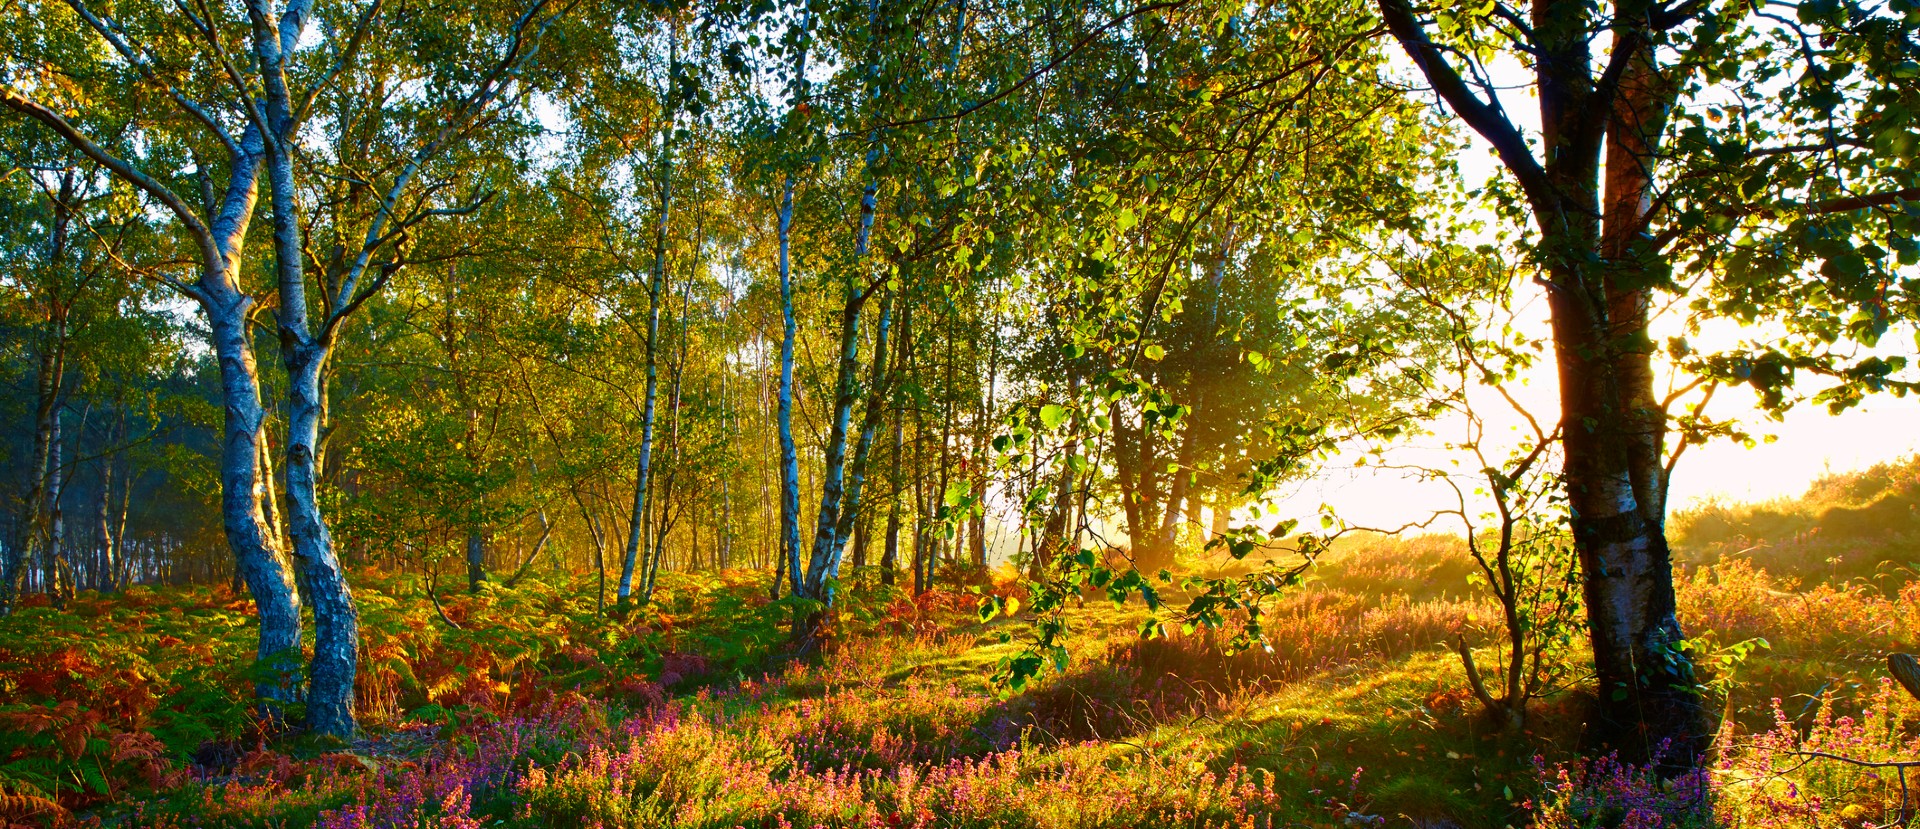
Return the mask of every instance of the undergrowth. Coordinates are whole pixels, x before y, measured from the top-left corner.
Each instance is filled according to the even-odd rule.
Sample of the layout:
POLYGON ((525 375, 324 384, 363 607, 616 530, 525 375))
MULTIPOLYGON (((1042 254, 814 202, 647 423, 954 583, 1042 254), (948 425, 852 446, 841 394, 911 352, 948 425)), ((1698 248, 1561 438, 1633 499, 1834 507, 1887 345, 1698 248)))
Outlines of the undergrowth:
MULTIPOLYGON (((1722 724, 1711 768, 1678 781, 1608 759, 1574 759, 1586 699, 1578 687, 1538 702, 1524 733, 1505 732, 1473 702, 1451 642, 1490 647, 1496 613, 1468 584, 1457 541, 1427 537, 1346 543, 1262 619, 1272 647, 1228 653, 1231 631, 1200 630, 1140 640, 1141 611, 1092 600, 1074 611, 1071 667, 1014 696, 990 686, 1012 618, 980 624, 973 591, 943 588, 918 597, 855 579, 820 651, 798 659, 786 652, 792 607, 766 600, 764 574, 667 574, 655 602, 621 617, 598 613, 588 580, 563 578, 438 597, 443 617, 409 576, 358 573, 364 641, 358 701, 366 735, 344 746, 266 728, 248 702, 253 629, 248 602, 219 587, 136 589, 115 597, 83 596, 63 610, 32 606, 0 622, 0 815, 5 826, 103 825, 173 827, 667 827, 802 826, 1084 827, 1223 826, 1859 827, 1892 825, 1920 799, 1891 764, 1920 759, 1920 704, 1880 677, 1882 660, 1920 637, 1920 586, 1768 568, 1761 557, 1683 550, 1679 611, 1711 676, 1707 691, 1722 724)), ((1874 473, 1889 483, 1825 482, 1820 489, 1879 504, 1906 477, 1874 473)), ((1006 577, 975 577, 974 590, 1018 591, 1006 577)), ((1805 539, 1740 536, 1740 543, 1806 544, 1805 539)))

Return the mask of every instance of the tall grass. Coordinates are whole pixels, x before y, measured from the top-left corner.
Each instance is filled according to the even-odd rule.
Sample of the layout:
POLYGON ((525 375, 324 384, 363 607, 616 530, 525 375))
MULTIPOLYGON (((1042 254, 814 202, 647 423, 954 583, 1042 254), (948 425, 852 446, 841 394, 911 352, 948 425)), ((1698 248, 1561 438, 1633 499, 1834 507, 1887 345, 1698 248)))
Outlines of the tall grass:
POLYGON ((1920 565, 1920 454, 1882 463, 1864 470, 1827 474, 1813 482, 1802 496, 1757 503, 1710 501, 1675 512, 1669 523, 1677 558, 1695 566, 1736 558, 1748 560, 1777 577, 1797 579, 1804 583, 1855 581, 1883 586, 1890 593, 1898 590, 1920 565))

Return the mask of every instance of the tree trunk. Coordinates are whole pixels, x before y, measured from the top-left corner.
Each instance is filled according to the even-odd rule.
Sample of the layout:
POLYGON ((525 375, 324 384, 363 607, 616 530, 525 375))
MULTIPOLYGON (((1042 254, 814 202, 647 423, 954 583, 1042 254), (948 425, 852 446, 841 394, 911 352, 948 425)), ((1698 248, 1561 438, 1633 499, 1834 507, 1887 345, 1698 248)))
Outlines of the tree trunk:
POLYGON ((56 608, 64 608, 65 593, 62 580, 64 549, 64 518, 62 506, 65 477, 63 473, 63 438, 58 402, 56 401, 50 434, 48 478, 50 485, 47 491, 47 522, 46 543, 42 545, 43 589, 56 608))
POLYGON ((514 571, 503 583, 505 587, 512 588, 523 578, 533 563, 547 547, 555 528, 554 523, 548 519, 545 506, 538 508, 536 515, 542 531, 531 550, 514 571))
POLYGON ((256 694, 273 705, 298 699, 296 673, 301 650, 301 610, 292 570, 264 509, 262 463, 265 412, 261 404, 257 368, 247 333, 252 298, 218 289, 205 292, 208 301, 204 304, 221 370, 225 422, 220 461, 223 527, 240 576, 255 602, 261 626, 256 658, 266 667, 256 684, 256 694))
POLYGON ((845 284, 846 304, 843 310, 834 401, 824 453, 823 474, 814 540, 805 575, 797 595, 821 601, 827 600, 822 588, 834 549, 842 502, 851 418, 857 395, 858 341, 860 304, 850 276, 845 284))
POLYGON ((826 566, 826 575, 821 584, 826 602, 832 604, 831 580, 837 578, 844 549, 856 526, 862 526, 866 516, 864 494, 875 436, 883 421, 891 381, 888 369, 889 340, 894 296, 890 291, 883 298, 875 339, 868 397, 852 461, 841 514, 833 538, 833 545, 826 566))
POLYGON ((113 526, 112 546, 110 552, 115 568, 111 574, 110 590, 123 590, 131 584, 135 575, 127 549, 126 539, 131 500, 132 484, 135 476, 130 462, 123 461, 118 478, 119 493, 117 497, 113 526))
POLYGON ((969 536, 971 542, 970 557, 974 567, 985 568, 988 562, 986 505, 989 486, 990 458, 990 440, 997 408, 997 380, 1000 351, 1000 336, 990 330, 983 335, 991 340, 986 361, 987 377, 984 398, 976 418, 974 444, 969 472, 972 478, 971 496, 975 505, 975 512, 970 521, 969 536))
MULTIPOLYGON (((877 203, 877 181, 870 178, 863 188, 853 248, 854 269, 845 276, 840 350, 834 409, 827 443, 816 532, 802 595, 832 605, 833 597, 828 581, 837 576, 841 555, 857 509, 867 452, 877 423, 885 361, 886 340, 891 319, 891 295, 884 299, 876 336, 873 376, 874 397, 869 403, 855 455, 852 486, 844 489, 846 478, 847 445, 853 408, 856 402, 860 316, 870 289, 861 284, 859 266, 865 265, 877 203)), ((878 147, 870 142, 864 169, 870 177, 878 156, 878 147)))
MULTIPOLYGON (((286 565, 260 511, 259 443, 262 420, 257 375, 247 331, 252 299, 241 290, 240 261, 256 201, 258 179, 268 142, 260 123, 249 123, 238 142, 229 142, 228 182, 218 199, 205 165, 196 165, 209 216, 196 215, 188 201, 123 159, 115 158, 48 109, 18 94, 0 91, 0 100, 8 107, 53 127, 67 142, 125 182, 156 198, 189 234, 198 248, 200 276, 194 285, 179 287, 206 310, 221 371, 222 399, 226 412, 221 454, 222 516, 230 546, 255 598, 261 620, 260 657, 271 664, 256 687, 267 703, 267 718, 277 719, 278 703, 295 697, 290 675, 279 667, 289 651, 298 654, 300 616, 286 565)), ((263 54, 262 65, 274 68, 275 100, 283 105, 289 100, 279 74, 278 55, 263 54)), ((298 18, 291 27, 256 37, 255 49, 270 49, 276 35, 296 34, 306 19, 298 18)), ((273 116, 284 117, 284 105, 273 116)))
POLYGON ((1171 564, 1171 547, 1165 544, 1160 530, 1163 523, 1158 471, 1161 463, 1157 448, 1156 427, 1142 416, 1137 426, 1116 404, 1113 408, 1115 466, 1122 493, 1133 567, 1143 573, 1153 573, 1171 564))
POLYGON ((354 686, 358 651, 358 613, 320 504, 316 448, 321 410, 323 349, 301 347, 288 351, 289 415, 287 442, 287 490, 289 534, 315 620, 314 654, 309 667, 308 728, 318 733, 345 739, 356 733, 354 686))
POLYGON ((851 565, 856 571, 866 568, 869 563, 869 550, 871 541, 873 518, 873 510, 863 508, 855 525, 850 557, 851 565))
MULTIPOLYGON (((890 587, 895 583, 899 562, 900 537, 903 488, 902 464, 904 453, 904 421, 902 412, 897 407, 893 413, 889 478, 890 493, 888 514, 884 537, 880 576, 882 584, 890 587)), ((903 335, 906 315, 903 311, 903 335)))
POLYGON ((790 257, 791 232, 795 183, 790 173, 784 182, 781 204, 778 213, 778 270, 783 321, 783 336, 781 341, 777 417, 781 472, 780 561, 775 574, 785 573, 789 594, 801 594, 800 555, 800 489, 798 460, 793 428, 795 346, 797 334, 790 257))
POLYGON ((117 408, 114 424, 106 430, 96 468, 99 481, 97 508, 98 544, 94 557, 94 567, 89 582, 94 589, 104 593, 114 590, 114 574, 117 569, 115 550, 117 545, 115 528, 112 515, 112 495, 114 487, 114 460, 118 453, 117 444, 123 432, 125 417, 124 408, 117 408))
MULTIPOLYGON (((670 159, 663 157, 659 188, 660 203, 655 236, 655 256, 648 290, 649 300, 645 347, 646 355, 646 372, 641 433, 632 515, 616 600, 623 609, 630 601, 638 557, 645 545, 644 532, 650 516, 648 504, 658 379, 657 345, 660 322, 660 307, 666 279, 666 255, 671 206, 670 159)), ((672 140, 663 138, 663 149, 672 140)))
POLYGON ((913 526, 913 547, 911 561, 913 572, 913 591, 916 596, 925 593, 931 586, 929 577, 932 567, 927 525, 927 517, 931 502, 927 492, 926 434, 923 408, 915 406, 914 411, 914 443, 913 486, 915 510, 913 526))
POLYGON ((482 582, 486 580, 485 563, 485 541, 483 532, 478 526, 468 528, 465 543, 465 555, 470 593, 477 593, 482 582))
MULTIPOLYGON (((1172 474, 1171 484, 1163 506, 1163 514, 1153 549, 1160 557, 1160 567, 1174 564, 1182 521, 1181 508, 1188 503, 1193 474, 1192 463, 1194 448, 1191 430, 1181 434, 1181 445, 1175 456, 1176 470, 1172 474)), ((1157 571, 1159 567, 1150 568, 1157 571)))
MULTIPOLYGON (((669 410, 673 415, 668 439, 670 455, 667 473, 663 481, 660 502, 660 518, 656 526, 654 545, 644 574, 642 595, 643 601, 651 601, 665 554, 666 542, 674 520, 671 513, 676 479, 680 465, 681 449, 680 441, 682 386, 686 357, 688 308, 693 278, 691 272, 682 287, 682 307, 680 315, 680 337, 673 366, 669 397, 669 410)), ((697 534, 690 549, 698 551, 697 534)))
POLYGON ((10 614, 25 586, 27 568, 37 563, 44 541, 48 498, 57 469, 53 448, 57 440, 57 406, 63 378, 67 323, 64 309, 55 309, 50 315, 42 340, 36 376, 35 428, 26 498, 22 504, 24 517, 16 529, 17 542, 8 549, 0 579, 0 610, 10 614))
POLYGON ((319 439, 325 408, 324 376, 333 341, 330 329, 331 312, 325 313, 318 335, 309 323, 304 247, 294 178, 292 97, 279 70, 281 55, 277 38, 255 37, 254 49, 263 66, 267 122, 275 140, 266 142, 265 165, 269 183, 276 279, 279 292, 276 313, 282 360, 287 376, 286 492, 288 537, 315 622, 314 652, 308 670, 307 726, 311 731, 346 740, 356 733, 354 685, 358 650, 358 615, 319 500, 319 439))
POLYGON ((1557 0, 1541 0, 1534 12, 1553 40, 1539 70, 1544 146, 1566 148, 1549 156, 1544 172, 1550 194, 1530 196, 1542 238, 1561 395, 1565 473, 1575 546, 1580 559, 1599 698, 1598 716, 1589 723, 1589 746, 1618 750, 1627 760, 1688 767, 1697 762, 1710 736, 1677 618, 1670 553, 1664 531, 1665 495, 1662 468, 1665 415, 1654 392, 1647 294, 1663 270, 1654 252, 1641 250, 1655 152, 1670 94, 1653 67, 1650 45, 1631 57, 1613 100, 1589 100, 1593 89, 1583 85, 1590 53, 1585 36, 1561 27, 1584 8, 1557 0), (1605 191, 1601 191, 1601 142, 1607 149, 1605 191))
POLYGON ((576 482, 570 481, 569 487, 576 505, 587 528, 593 548, 593 561, 597 579, 596 586, 596 613, 604 613, 606 609, 606 540, 600 520, 593 512, 580 492, 576 482))
POLYGON ((1581 565, 1599 699, 1586 739, 1592 750, 1617 749, 1628 762, 1644 762, 1664 749, 1669 768, 1696 765, 1709 737, 1675 609, 1670 554, 1664 533, 1665 483, 1661 473, 1665 416, 1653 393, 1646 294, 1663 270, 1656 251, 1643 249, 1650 187, 1666 110, 1673 93, 1656 68, 1646 19, 1623 17, 1613 23, 1616 48, 1638 48, 1638 53, 1610 56, 1604 63, 1622 68, 1613 87, 1595 86, 1591 35, 1596 7, 1567 0, 1535 0, 1531 34, 1545 160, 1535 158, 1519 130, 1469 90, 1407 5, 1396 0, 1381 0, 1385 22, 1455 112, 1491 141, 1524 192, 1542 237, 1536 258, 1546 275, 1561 396, 1564 468, 1575 546, 1581 565), (1606 154, 1605 191, 1601 192, 1602 149, 1606 154))
MULTIPOLYGON (((731 533, 731 497, 730 486, 732 475, 722 475, 720 482, 720 512, 716 519, 713 536, 712 569, 717 573, 723 572, 728 568, 730 555, 728 549, 731 533)), ((732 460, 734 446, 732 442, 734 425, 728 378, 731 372, 731 366, 723 366, 720 376, 720 393, 719 397, 721 421, 720 430, 728 441, 727 459, 732 460)), ((723 312, 731 312, 730 306, 723 306, 723 312)))
MULTIPOLYGON (((1069 439, 1064 450, 1055 484, 1054 502, 1040 536, 1036 541, 1030 565, 1030 576, 1036 580, 1044 577, 1058 556, 1068 551, 1068 531, 1073 512, 1075 483, 1074 466, 1081 444, 1076 435, 1069 439)), ((1071 384, 1073 394, 1077 395, 1078 383, 1076 378, 1071 384)))
MULTIPOLYGON (((756 516, 760 525, 755 539, 754 568, 766 566, 773 561, 774 538, 778 529, 774 517, 773 498, 769 484, 770 470, 779 457, 778 441, 772 434, 773 430, 762 430, 766 437, 764 457, 773 462, 757 465, 755 478, 757 485, 756 516)), ((761 340, 756 348, 756 390, 755 405, 762 424, 773 421, 765 342, 761 340)), ((779 582, 777 577, 771 584, 773 598, 777 598, 779 582)))

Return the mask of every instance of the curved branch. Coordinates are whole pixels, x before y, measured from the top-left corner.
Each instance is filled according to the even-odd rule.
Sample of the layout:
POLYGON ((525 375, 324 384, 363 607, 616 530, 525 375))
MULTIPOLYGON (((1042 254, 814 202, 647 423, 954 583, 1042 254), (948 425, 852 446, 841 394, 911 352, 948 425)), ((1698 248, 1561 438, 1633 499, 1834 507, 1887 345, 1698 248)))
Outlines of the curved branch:
MULTIPOLYGON (((229 131, 202 106, 188 98, 175 87, 160 80, 154 72, 150 57, 139 52, 127 38, 117 23, 96 14, 81 0, 65 0, 66 4, 106 41, 144 79, 161 87, 170 98, 192 117, 199 121, 215 134, 231 155, 239 156, 241 152, 238 144, 229 131)), ((197 27, 210 32, 203 23, 189 13, 188 18, 197 27)))
POLYGON ((182 198, 160 182, 136 168, 131 163, 108 152, 53 110, 9 87, 0 87, 0 104, 46 125, 70 145, 117 176, 152 196, 176 216, 193 236, 201 248, 205 263, 221 262, 222 256, 207 226, 182 198))
POLYGON ((1448 62, 1439 46, 1431 41, 1406 0, 1377 0, 1388 28, 1435 90, 1453 111, 1473 129, 1493 145, 1496 152, 1531 200, 1538 204, 1553 203, 1553 189, 1543 166, 1532 154, 1522 133, 1493 103, 1482 99, 1472 91, 1457 69, 1448 62))

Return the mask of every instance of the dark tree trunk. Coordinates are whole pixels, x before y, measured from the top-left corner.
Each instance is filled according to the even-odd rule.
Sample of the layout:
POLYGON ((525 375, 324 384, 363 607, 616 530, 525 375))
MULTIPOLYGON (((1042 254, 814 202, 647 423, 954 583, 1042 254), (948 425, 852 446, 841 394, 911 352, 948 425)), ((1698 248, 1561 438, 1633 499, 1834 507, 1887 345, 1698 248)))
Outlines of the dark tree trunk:
POLYGON ((1647 295, 1665 270, 1646 238, 1652 177, 1673 89, 1655 65, 1654 43, 1658 41, 1645 5, 1614 4, 1605 26, 1595 24, 1610 10, 1575 0, 1533 0, 1529 37, 1541 118, 1541 157, 1536 157, 1525 135, 1496 107, 1479 97, 1452 63, 1456 58, 1429 40, 1426 25, 1403 0, 1379 0, 1385 23, 1451 110, 1489 141, 1527 200, 1542 237, 1534 259, 1546 275, 1561 396, 1565 481, 1586 600, 1599 703, 1586 738, 1590 749, 1616 748, 1627 761, 1642 762, 1665 750, 1664 763, 1674 768, 1696 764, 1710 736, 1674 609, 1671 557, 1665 536, 1664 413, 1653 392, 1647 295), (1595 77, 1594 32, 1611 29, 1615 52, 1597 63, 1608 67, 1605 76, 1595 77))
POLYGON ((0 611, 11 612, 24 589, 28 568, 36 564, 45 543, 47 507, 58 465, 54 447, 58 443, 57 408, 63 374, 66 339, 66 319, 63 311, 56 311, 49 319, 42 340, 36 374, 35 429, 26 495, 21 512, 25 517, 16 527, 16 542, 8 549, 0 579, 0 611))
POLYGON ((899 562, 902 502, 904 486, 902 467, 904 452, 904 421, 902 412, 897 407, 893 413, 889 480, 890 494, 881 561, 881 583, 889 587, 895 583, 899 562))
POLYGON ((486 550, 484 534, 477 526, 468 530, 465 543, 465 555, 470 593, 477 593, 480 584, 486 580, 486 550))

